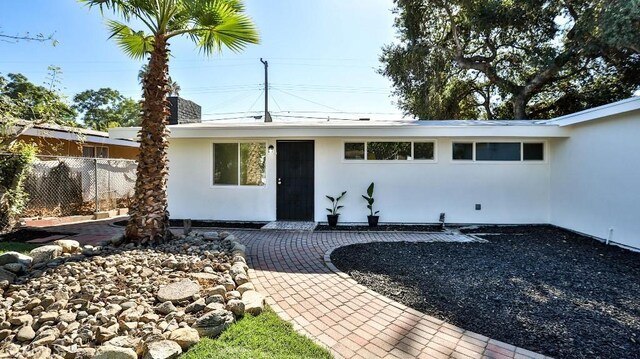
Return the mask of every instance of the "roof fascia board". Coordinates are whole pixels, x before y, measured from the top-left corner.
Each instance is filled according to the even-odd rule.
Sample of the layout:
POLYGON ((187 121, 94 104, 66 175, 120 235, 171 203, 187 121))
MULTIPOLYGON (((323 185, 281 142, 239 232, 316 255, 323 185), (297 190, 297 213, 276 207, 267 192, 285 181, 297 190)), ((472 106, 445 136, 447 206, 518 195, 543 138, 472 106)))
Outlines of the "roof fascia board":
POLYGON ((78 141, 108 145, 115 145, 129 147, 139 147, 139 143, 129 140, 115 139, 107 137, 98 136, 83 134, 82 133, 78 134, 62 131, 51 129, 35 128, 31 128, 23 134, 29 136, 51 138, 70 141, 78 141))
MULTIPOLYGON (((175 127, 171 129, 170 138, 271 138, 294 137, 316 138, 329 137, 387 137, 391 138, 432 137, 528 137, 536 138, 545 137, 569 137, 569 131, 556 126, 516 126, 474 127, 431 127, 409 126, 391 128, 387 127, 373 127, 325 128, 317 127, 313 128, 305 127, 262 127, 175 127)), ((138 129, 117 128, 110 130, 110 135, 114 137, 127 138, 137 136, 138 129)))
POLYGON ((623 100, 574 113, 549 120, 539 122, 539 123, 550 124, 554 124, 562 127, 600 119, 633 111, 640 110, 640 97, 634 97, 623 100))

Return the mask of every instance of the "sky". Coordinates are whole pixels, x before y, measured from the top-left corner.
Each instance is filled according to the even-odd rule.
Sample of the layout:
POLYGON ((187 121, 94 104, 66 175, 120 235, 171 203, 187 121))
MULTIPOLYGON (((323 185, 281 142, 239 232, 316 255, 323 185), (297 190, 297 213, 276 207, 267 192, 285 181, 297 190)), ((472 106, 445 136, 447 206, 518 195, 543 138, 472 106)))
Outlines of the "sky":
MULTIPOLYGON (((402 118, 401 112, 394 104, 390 82, 375 71, 382 66, 378 59, 384 45, 394 41, 392 0, 245 0, 246 12, 256 23, 261 39, 260 45, 249 45, 241 54, 227 51, 208 57, 200 53, 188 38, 174 38, 171 43, 170 75, 181 87, 180 96, 202 105, 204 120, 246 117, 264 109, 264 69, 259 58, 269 61, 269 106, 275 118, 283 119, 287 116, 319 116, 335 118, 402 118)), ((62 68, 61 91, 70 100, 75 94, 87 89, 112 88, 129 97, 139 100, 141 92, 136 75, 144 61, 130 59, 110 39, 102 16, 97 8, 90 9, 74 0, 3 0, 0 15, 0 32, 6 35, 52 33, 59 44, 28 42, 10 43, 0 41, 0 74, 21 73, 37 84, 44 84, 49 64, 62 68)), ((111 14, 105 13, 105 18, 114 18, 111 14)))

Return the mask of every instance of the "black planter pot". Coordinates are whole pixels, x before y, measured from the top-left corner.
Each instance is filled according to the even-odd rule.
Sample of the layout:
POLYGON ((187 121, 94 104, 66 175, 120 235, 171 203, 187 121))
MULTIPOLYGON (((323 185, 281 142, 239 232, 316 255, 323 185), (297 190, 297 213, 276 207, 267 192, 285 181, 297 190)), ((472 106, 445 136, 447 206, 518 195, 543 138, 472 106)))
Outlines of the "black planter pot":
POLYGON ((327 215, 327 220, 328 224, 330 227, 334 227, 337 226, 338 219, 339 215, 327 215))
POLYGON ((369 215, 368 217, 367 215, 369 227, 376 227, 378 224, 379 216, 373 216, 369 215))

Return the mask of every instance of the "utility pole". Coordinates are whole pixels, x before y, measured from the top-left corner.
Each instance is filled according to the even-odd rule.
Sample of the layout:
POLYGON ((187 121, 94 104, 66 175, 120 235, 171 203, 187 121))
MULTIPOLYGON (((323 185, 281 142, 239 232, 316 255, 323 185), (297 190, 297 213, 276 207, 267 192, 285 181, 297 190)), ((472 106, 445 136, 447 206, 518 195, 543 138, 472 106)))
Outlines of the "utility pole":
POLYGON ((264 61, 261 57, 260 60, 264 66, 265 76, 264 88, 265 100, 265 109, 264 122, 272 122, 272 119, 269 113, 268 108, 268 61, 264 61))

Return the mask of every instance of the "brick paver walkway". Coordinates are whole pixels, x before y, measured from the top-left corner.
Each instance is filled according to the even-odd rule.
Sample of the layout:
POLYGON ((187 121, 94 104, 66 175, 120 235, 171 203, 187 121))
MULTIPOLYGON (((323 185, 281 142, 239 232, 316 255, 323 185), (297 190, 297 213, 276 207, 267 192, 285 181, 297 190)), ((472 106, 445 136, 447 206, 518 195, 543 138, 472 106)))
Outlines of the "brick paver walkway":
MULTIPOLYGON (((282 318, 293 323, 296 330, 328 348, 338 358, 500 358, 546 358, 539 354, 465 330, 407 307, 360 285, 347 275, 338 271, 330 262, 329 255, 332 250, 348 244, 381 241, 469 241, 469 237, 451 234, 435 234, 399 232, 388 233, 316 232, 253 231, 235 230, 234 234, 246 244, 252 281, 259 291, 267 295, 267 302, 282 318)), ((74 232, 89 239, 121 233, 124 229, 111 226, 109 220, 45 227, 52 230, 74 232)))
POLYGON ((353 279, 337 270, 330 262, 328 254, 334 249, 348 244, 377 241, 448 241, 471 240, 465 236, 449 234, 400 233, 305 232, 257 231, 233 231, 246 244, 251 267, 250 274, 258 290, 268 295, 268 303, 280 316, 294 324, 295 329, 328 348, 339 358, 545 358, 542 355, 465 330, 414 310, 357 284, 353 279))

